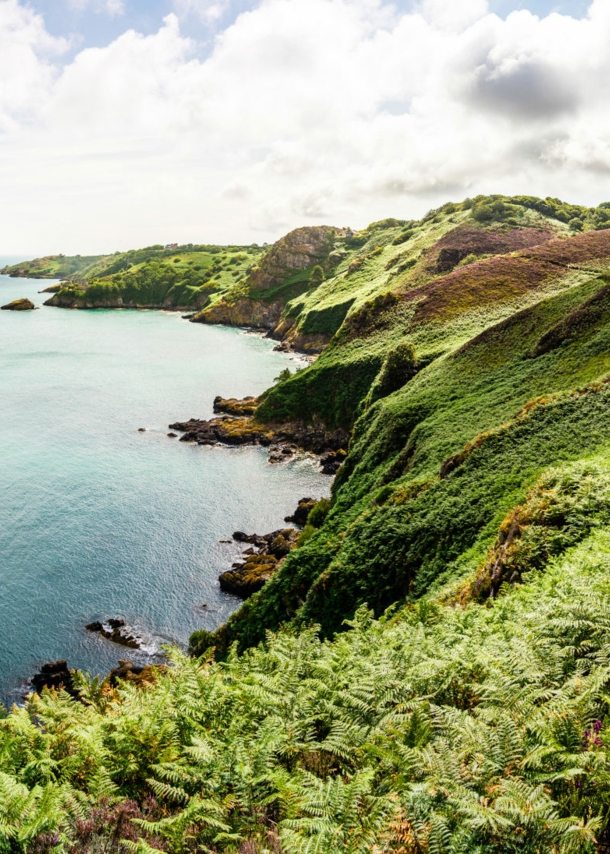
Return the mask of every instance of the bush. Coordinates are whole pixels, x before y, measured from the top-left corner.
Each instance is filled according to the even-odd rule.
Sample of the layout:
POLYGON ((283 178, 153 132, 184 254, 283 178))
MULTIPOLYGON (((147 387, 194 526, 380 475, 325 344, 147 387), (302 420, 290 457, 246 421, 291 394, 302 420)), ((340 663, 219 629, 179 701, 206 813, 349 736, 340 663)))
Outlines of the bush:
POLYGON ((325 274, 323 268, 319 265, 315 265, 312 270, 309 279, 310 284, 314 287, 319 287, 325 279, 325 274))
POLYGON ((388 395, 404 386, 414 375, 416 371, 415 362, 416 364, 415 350, 411 342, 405 342, 398 345, 394 350, 390 351, 386 357, 378 378, 372 390, 372 400, 377 399, 388 395))
POLYGON ((297 546, 300 547, 309 541, 315 534, 317 529, 308 521, 299 536, 297 540, 297 546))
POLYGON ((393 245, 399 245, 404 243, 408 241, 413 235, 413 230, 409 229, 396 236, 392 242, 393 245))
POLYGON ((327 498, 321 498, 314 506, 309 513, 307 520, 307 525, 316 528, 320 528, 324 522, 331 508, 331 501, 327 498))
POLYGON ((472 216, 477 222, 486 223, 484 222, 500 221, 505 217, 508 212, 507 207, 501 199, 497 199, 490 203, 481 202, 475 205, 472 211, 472 216))
POLYGON ((282 383, 286 381, 292 377, 292 373, 288 367, 282 370, 278 376, 274 378, 274 382, 278 384, 282 383))

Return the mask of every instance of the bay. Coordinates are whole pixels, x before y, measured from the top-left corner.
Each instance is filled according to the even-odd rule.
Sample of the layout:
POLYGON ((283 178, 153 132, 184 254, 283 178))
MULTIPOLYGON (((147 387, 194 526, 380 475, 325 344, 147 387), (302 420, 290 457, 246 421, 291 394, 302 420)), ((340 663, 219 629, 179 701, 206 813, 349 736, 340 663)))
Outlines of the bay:
MULTIPOLYGON (((45 661, 66 657, 70 666, 104 674, 123 656, 144 664, 168 641, 185 645, 192 630, 216 628, 240 603, 219 589, 217 577, 241 551, 236 544, 221 543, 236 529, 263 533, 282 526, 300 497, 328 495, 330 482, 307 456, 286 464, 271 465, 263 448, 203 448, 166 437, 170 421, 211 416, 214 395, 239 397, 264 391, 283 368, 298 365, 298 358, 274 352, 272 341, 235 329, 189 324, 176 314, 153 311, 73 311, 44 307, 34 312, 0 312, 0 694, 6 702, 18 697, 25 680, 45 661), (126 650, 83 629, 87 621, 119 615, 140 631, 148 643, 142 651, 126 650)), ((47 296, 37 292, 50 282, 0 277, 0 303, 27 296, 40 306, 47 296)))

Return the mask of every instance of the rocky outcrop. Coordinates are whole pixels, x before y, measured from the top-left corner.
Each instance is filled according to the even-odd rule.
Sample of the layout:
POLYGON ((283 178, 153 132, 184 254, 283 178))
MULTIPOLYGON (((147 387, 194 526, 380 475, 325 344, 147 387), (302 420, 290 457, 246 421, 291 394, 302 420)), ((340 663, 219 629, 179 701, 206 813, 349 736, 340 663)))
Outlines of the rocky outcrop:
POLYGON ((218 395, 213 402, 213 409, 214 413, 222 413, 237 416, 242 416, 253 415, 257 407, 259 402, 258 398, 250 396, 240 399, 231 398, 227 400, 218 395))
POLYGON ((66 660, 59 660, 44 664, 38 673, 33 676, 31 680, 31 684, 35 692, 40 694, 44 688, 58 691, 62 689, 76 699, 80 697, 74 686, 72 671, 68 668, 66 660))
MULTIPOLYGON (((225 415, 209 420, 200 420, 192 418, 185 422, 175 422, 169 425, 170 430, 183 433, 179 441, 192 442, 202 445, 258 445, 270 448, 270 460, 274 462, 288 459, 299 449, 323 455, 323 473, 333 474, 347 453, 343 450, 347 445, 349 437, 346 431, 342 429, 330 431, 321 423, 306 425, 298 423, 289 423, 278 425, 270 425, 257 422, 254 417, 225 415), (331 472, 329 466, 334 467, 331 472)), ((233 405, 237 408, 240 402, 233 400, 233 405)))
POLYGON ((293 515, 285 517, 284 521, 296 524, 302 527, 306 524, 309 513, 317 503, 316 499, 309 497, 305 497, 299 500, 298 505, 293 515))
POLYGON ((280 320, 284 307, 284 303, 278 300, 269 303, 256 301, 250 298, 244 297, 232 303, 221 300, 190 318, 190 322, 245 327, 272 332, 280 320))
POLYGON ((258 267, 251 272, 248 278, 248 285, 251 291, 263 291, 274 288, 296 272, 318 264, 324 264, 333 248, 336 238, 344 234, 340 229, 328 226, 312 226, 295 229, 276 242, 263 258, 258 267))
POLYGON ((60 283, 61 284, 57 284, 51 285, 38 292, 40 293, 56 293, 60 291, 65 285, 60 283))
POLYGON ((0 307, 0 310, 13 311, 30 311, 35 309, 36 307, 32 301, 27 298, 21 298, 13 301, 0 307))
POLYGON ((155 683, 157 671, 165 669, 165 665, 158 665, 154 667, 150 665, 138 666, 128 659, 118 660, 118 667, 111 670, 107 678, 108 683, 113 687, 117 687, 120 681, 126 681, 135 683, 141 687, 155 683))
POLYGON ((251 544, 249 548, 244 551, 245 560, 233 564, 231 569, 221 574, 219 578, 221 589, 245 599, 258 592, 271 577, 292 549, 296 547, 298 532, 295 528, 285 528, 263 535, 252 534, 248 535, 243 532, 238 531, 233 534, 233 539, 238 542, 251 544))
POLYGON ((331 475, 335 475, 347 456, 347 451, 342 448, 335 451, 329 451, 322 455, 320 462, 322 469, 322 473, 331 475))
MULTIPOLYGON (((310 226, 296 229, 276 242, 262 259, 259 265, 251 271, 245 283, 246 294, 234 300, 221 300, 203 310, 191 318, 192 322, 248 327, 268 331, 273 338, 284 339, 293 323, 281 319, 286 302, 295 295, 290 290, 283 296, 272 293, 298 272, 320 265, 326 264, 336 239, 344 234, 342 230, 328 226, 310 226)), ((320 352, 329 340, 316 341, 308 348, 304 347, 305 352, 320 352)), ((292 347, 299 350, 299 343, 295 337, 292 347)))
POLYGON ((112 618, 103 623, 99 621, 95 621, 85 626, 86 630, 92 633, 96 633, 113 642, 126 647, 134 649, 139 649, 142 644, 141 640, 126 624, 123 619, 112 618))

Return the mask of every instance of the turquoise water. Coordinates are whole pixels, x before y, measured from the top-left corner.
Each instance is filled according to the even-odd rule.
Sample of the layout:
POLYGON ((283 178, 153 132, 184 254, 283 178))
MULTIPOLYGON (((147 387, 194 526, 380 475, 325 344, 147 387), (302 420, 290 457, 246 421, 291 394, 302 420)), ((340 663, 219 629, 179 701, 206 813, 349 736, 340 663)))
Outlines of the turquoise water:
MULTIPOLYGON (((232 329, 189 324, 174 313, 125 311, 71 311, 47 307, 30 313, 0 312, 0 695, 9 700, 43 661, 59 658, 93 673, 106 673, 122 656, 143 662, 168 640, 184 645, 193 629, 217 627, 240 603, 219 590, 217 576, 239 552, 236 545, 219 543, 237 529, 263 533, 281 526, 301 496, 328 494, 330 482, 307 457, 281 466, 270 464, 263 449, 202 448, 166 437, 170 421, 211 416, 214 395, 241 396, 260 393, 284 367, 294 365, 285 354, 272 352, 272 342, 232 329), (142 632, 147 642, 144 651, 127 650, 82 629, 87 621, 120 615, 142 632)), ((0 277, 0 304, 27 295, 39 306, 47 296, 36 293, 49 283, 0 277)))

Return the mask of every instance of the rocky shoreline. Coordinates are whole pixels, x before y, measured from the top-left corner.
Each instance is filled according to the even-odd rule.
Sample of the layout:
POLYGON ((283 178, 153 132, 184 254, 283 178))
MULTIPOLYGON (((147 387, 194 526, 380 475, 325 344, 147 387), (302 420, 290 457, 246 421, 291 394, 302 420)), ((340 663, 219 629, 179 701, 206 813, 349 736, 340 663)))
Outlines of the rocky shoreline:
MULTIPOLYGON (((180 441, 196 443, 202 445, 257 445, 269 449, 269 461, 275 463, 292 459, 297 453, 305 451, 318 456, 322 473, 334 476, 347 455, 348 432, 341 430, 330 431, 320 424, 309 425, 295 424, 268 425, 257 422, 254 416, 260 399, 251 396, 240 399, 216 396, 213 403, 214 418, 207 420, 191 419, 170 424, 168 429, 181 433, 180 441)), ((277 570, 292 550, 298 546, 303 527, 307 524, 310 512, 320 502, 308 497, 300 500, 294 514, 285 518, 285 522, 295 525, 261 535, 235 531, 231 537, 234 542, 246 545, 240 560, 234 562, 231 567, 219 574, 219 584, 223 591, 245 599, 258 592, 277 570)), ((30 680, 31 687, 39 694, 43 689, 65 690, 76 700, 83 700, 74 683, 74 670, 70 670, 65 659, 46 663, 30 680)), ((97 634, 111 642, 136 650, 142 648, 142 639, 121 617, 92 621, 84 626, 87 632, 97 634)), ((129 659, 120 659, 117 665, 102 682, 113 689, 122 679, 143 684, 155 681, 155 669, 166 665, 137 665, 129 659)), ((175 437, 177 433, 172 432, 167 435, 175 437)))
MULTIPOLYGON (((40 694, 45 688, 56 691, 64 690, 75 700, 83 702, 83 698, 74 682, 75 670, 68 667, 66 660, 57 660, 43 665, 38 672, 31 678, 30 683, 35 693, 40 694)), ((156 680, 156 671, 164 669, 166 665, 136 665, 129 659, 119 659, 117 667, 112 669, 102 682, 110 689, 117 687, 120 681, 134 682, 140 685, 151 684, 156 680)))
POLYGON ((247 534, 238 530, 232 534, 233 541, 249 546, 242 552, 242 560, 234 562, 229 570, 222 572, 219 577, 220 586, 222 590, 245 599, 258 592, 277 570, 291 551, 297 547, 301 529, 306 525, 310 512, 319 502, 315 499, 306 497, 299 500, 298 505, 293 515, 285 517, 284 521, 298 526, 298 528, 282 528, 267 534, 247 534))
POLYGON ((347 455, 346 449, 349 438, 347 431, 340 429, 330 431, 321 424, 306 425, 295 423, 276 425, 257 422, 254 415, 258 401, 251 397, 240 400, 217 397, 214 401, 214 411, 219 416, 208 420, 192 418, 187 421, 170 423, 169 429, 181 433, 180 441, 191 442, 201 445, 258 445, 269 449, 270 462, 286 461, 301 450, 319 455, 322 474, 335 475, 347 455))
POLYGON ((100 621, 95 621, 86 625, 85 628, 89 633, 97 633, 109 640, 122 646, 134 649, 140 649, 142 645, 142 640, 137 634, 128 627, 123 619, 119 618, 110 618, 104 623, 100 621))

